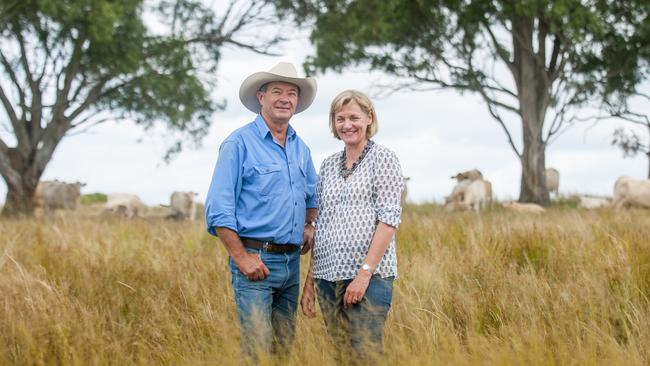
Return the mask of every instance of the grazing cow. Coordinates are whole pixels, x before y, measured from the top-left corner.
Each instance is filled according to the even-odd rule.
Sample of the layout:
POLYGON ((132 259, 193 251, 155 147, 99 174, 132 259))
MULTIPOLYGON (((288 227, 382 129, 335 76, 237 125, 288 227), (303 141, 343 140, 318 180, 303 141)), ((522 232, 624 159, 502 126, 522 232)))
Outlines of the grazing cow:
MULTIPOLYGON (((464 201, 464 194, 467 187, 472 181, 479 180, 483 179, 483 175, 480 171, 476 169, 472 169, 467 171, 458 173, 450 178, 452 179, 456 179, 457 183, 452 192, 449 196, 445 198, 445 202, 448 203, 455 201, 460 202, 464 201)), ((490 194, 491 197, 491 191, 490 194)))
POLYGON ((492 186, 490 182, 482 179, 471 181, 467 187, 465 191, 463 203, 469 208, 477 212, 482 209, 486 207, 491 200, 492 196, 492 186))
POLYGON ((37 206, 41 206, 48 212, 57 209, 64 209, 75 210, 79 202, 81 194, 81 188, 87 184, 78 182, 72 183, 67 183, 56 180, 54 181, 43 181, 38 183, 34 196, 34 200, 37 206))
POLYGON ((173 192, 170 198, 170 207, 172 210, 171 218, 180 219, 187 219, 194 220, 196 215, 196 202, 193 198, 198 194, 194 192, 177 192, 173 192))
POLYGON ((537 204, 533 203, 528 203, 510 202, 503 205, 506 209, 516 212, 521 213, 530 213, 539 214, 545 212, 545 208, 537 204))
POLYGON ((584 195, 580 195, 578 205, 581 208, 588 209, 592 209, 604 207, 608 207, 610 204, 610 200, 609 198, 593 196, 584 195))
POLYGON ((621 176, 616 182, 614 188, 614 194, 612 206, 616 209, 624 207, 626 208, 631 207, 637 207, 650 208, 650 179, 639 180, 626 176, 621 176))
POLYGON ((483 179, 483 175, 480 171, 476 169, 472 169, 464 172, 459 173, 454 176, 451 176, 452 179, 456 179, 459 183, 464 180, 469 180, 473 181, 476 180, 483 179))
POLYGON ((465 192, 467 188, 473 181, 466 179, 458 182, 454 187, 450 195, 445 198, 445 203, 448 204, 452 202, 463 202, 464 200, 465 192))
POLYGON ((478 211, 486 207, 492 199, 492 185, 489 181, 481 179, 477 180, 473 180, 465 179, 458 183, 454 188, 451 195, 446 198, 445 210, 458 210, 471 209, 475 211, 478 211))
POLYGON ((555 197, 558 197, 559 193, 559 171, 554 168, 547 168, 545 171, 545 182, 546 188, 549 193, 554 193, 555 197))
POLYGON ((129 218, 138 217, 143 217, 147 209, 146 205, 142 201, 137 195, 124 193, 118 193, 114 194, 108 194, 107 201, 104 206, 104 210, 105 212, 129 218))

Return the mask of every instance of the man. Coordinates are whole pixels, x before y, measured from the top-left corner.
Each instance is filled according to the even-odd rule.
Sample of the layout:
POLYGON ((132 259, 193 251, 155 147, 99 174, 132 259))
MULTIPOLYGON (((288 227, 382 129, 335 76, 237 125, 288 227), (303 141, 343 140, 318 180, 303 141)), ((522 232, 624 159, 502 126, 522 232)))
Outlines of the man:
POLYGON ((258 114, 254 121, 236 130, 222 143, 206 201, 206 220, 208 232, 219 237, 230 255, 229 262, 238 319, 240 324, 242 352, 253 357, 256 353, 282 355, 289 350, 295 334, 295 321, 299 290, 299 269, 300 255, 308 252, 313 244, 316 203, 315 189, 317 177, 309 149, 288 123, 293 115, 307 109, 313 101, 317 87, 315 78, 298 78, 295 67, 291 63, 281 62, 268 72, 257 72, 245 79, 240 88, 239 97, 245 107, 258 114))

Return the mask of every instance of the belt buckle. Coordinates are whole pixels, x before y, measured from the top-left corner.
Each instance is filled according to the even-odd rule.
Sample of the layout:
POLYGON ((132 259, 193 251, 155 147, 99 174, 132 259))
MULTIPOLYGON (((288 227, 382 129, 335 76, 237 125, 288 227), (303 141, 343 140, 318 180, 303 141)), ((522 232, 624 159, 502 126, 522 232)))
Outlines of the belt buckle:
POLYGON ((266 252, 268 252, 269 243, 268 241, 264 241, 262 247, 262 249, 266 252))

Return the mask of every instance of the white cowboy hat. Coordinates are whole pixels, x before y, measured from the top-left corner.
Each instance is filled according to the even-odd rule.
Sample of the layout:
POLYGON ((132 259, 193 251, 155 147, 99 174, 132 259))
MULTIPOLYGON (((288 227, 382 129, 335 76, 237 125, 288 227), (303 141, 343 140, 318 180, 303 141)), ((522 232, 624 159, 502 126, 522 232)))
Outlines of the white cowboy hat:
POLYGON ((240 87, 239 94, 240 99, 244 106, 255 113, 259 113, 261 107, 256 95, 261 86, 267 83, 277 81, 285 82, 293 84, 299 87, 300 91, 295 113, 301 112, 308 108, 314 100, 317 89, 317 84, 315 79, 310 77, 304 78, 298 77, 296 70, 293 64, 286 62, 280 62, 267 72, 257 72, 247 77, 242 83, 240 87))

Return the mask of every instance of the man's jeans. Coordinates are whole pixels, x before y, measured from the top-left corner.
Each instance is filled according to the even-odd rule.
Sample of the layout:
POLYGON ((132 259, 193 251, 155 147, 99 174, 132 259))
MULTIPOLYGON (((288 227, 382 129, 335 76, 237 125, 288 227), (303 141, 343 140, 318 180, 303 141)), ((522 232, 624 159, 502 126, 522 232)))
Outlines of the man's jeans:
POLYGON ((229 262, 237 312, 241 333, 241 346, 243 356, 254 356, 258 354, 274 354, 279 356, 286 355, 293 341, 295 333, 296 314, 299 291, 300 265, 300 251, 296 250, 290 253, 278 254, 247 248, 248 252, 258 253, 270 272, 269 276, 265 279, 260 281, 249 281, 237 267, 231 257, 229 262))
MULTIPOLYGON (((336 349, 341 353, 337 357, 344 357, 350 350, 354 351, 354 358, 360 361, 378 357, 382 354, 382 345, 385 321, 391 305, 394 277, 383 278, 373 275, 362 301, 345 309, 343 300, 346 288, 353 280, 348 280, 332 282, 321 279, 315 279, 315 285, 319 303, 328 332, 334 340, 336 349)), ((343 359, 338 361, 346 363, 352 361, 343 359)))

